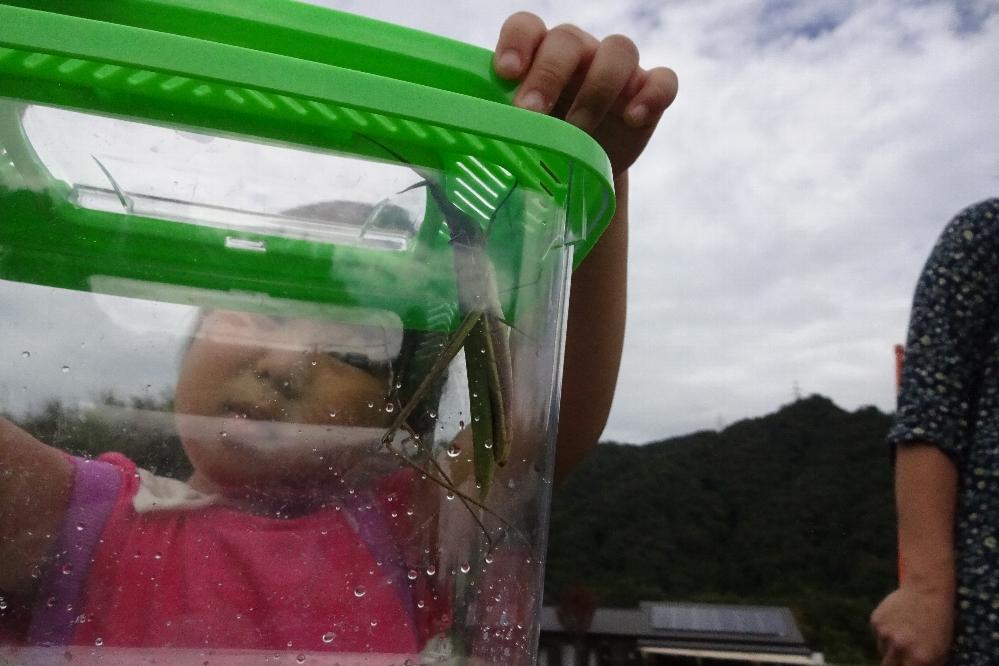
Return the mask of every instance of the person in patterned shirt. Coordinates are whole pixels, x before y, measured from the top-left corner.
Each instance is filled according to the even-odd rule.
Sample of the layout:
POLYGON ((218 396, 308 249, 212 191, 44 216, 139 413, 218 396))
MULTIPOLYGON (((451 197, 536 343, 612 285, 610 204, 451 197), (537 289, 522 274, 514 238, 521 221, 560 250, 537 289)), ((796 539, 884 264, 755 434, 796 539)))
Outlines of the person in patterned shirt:
POLYGON ((913 302, 898 408, 888 439, 896 454, 896 490, 901 578, 899 587, 883 600, 870 619, 885 665, 999 664, 999 436, 999 199, 992 199, 966 208, 948 224, 934 247, 920 277, 913 302))

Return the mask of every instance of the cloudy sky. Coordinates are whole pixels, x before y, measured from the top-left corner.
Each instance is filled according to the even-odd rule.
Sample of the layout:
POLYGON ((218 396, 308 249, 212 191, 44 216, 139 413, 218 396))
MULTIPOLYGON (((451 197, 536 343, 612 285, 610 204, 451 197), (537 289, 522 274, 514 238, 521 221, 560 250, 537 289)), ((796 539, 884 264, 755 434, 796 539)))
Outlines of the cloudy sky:
MULTIPOLYGON (((903 341, 913 284, 941 226, 961 207, 999 192, 999 0, 807 0, 619 0, 526 0, 519 4, 553 25, 570 21, 599 36, 624 32, 639 44, 644 66, 669 65, 679 73, 681 94, 632 174, 632 237, 628 331, 618 391, 605 439, 641 443, 769 413, 800 394, 823 393, 847 409, 870 405, 893 409, 893 344, 903 341)), ((66 331, 73 338, 71 362, 34 344, 60 326, 58 313, 70 306, 57 294, 0 292, 0 307, 9 333, 2 358, 40 386, 68 385, 88 368, 98 378, 119 351, 87 333, 121 316, 106 304, 66 331), (36 328, 10 329, 21 311, 32 312, 36 328)), ((318 3, 492 47, 504 17, 516 7, 462 0, 312 0, 318 3)), ((126 394, 160 390, 151 378, 169 375, 176 366, 176 341, 145 336, 135 352, 151 359, 148 374, 131 373, 119 389, 126 394)), ((0 387, 0 400, 9 405, 33 389, 8 383, 0 387)), ((188 314, 180 310, 157 314, 183 330, 188 314)))
POLYGON ((540 15, 550 26, 570 21, 600 37, 619 32, 631 36, 640 47, 643 66, 670 65, 680 74, 680 95, 632 174, 632 235, 628 331, 618 391, 605 438, 640 443, 768 413, 800 394, 822 393, 850 410, 867 404, 893 410, 894 343, 903 342, 914 280, 939 230, 959 208, 999 192, 999 0, 902 1, 898 0, 621 0, 527 0, 516 6, 451 0, 315 1, 320 3, 492 48, 504 16, 519 6, 540 15))

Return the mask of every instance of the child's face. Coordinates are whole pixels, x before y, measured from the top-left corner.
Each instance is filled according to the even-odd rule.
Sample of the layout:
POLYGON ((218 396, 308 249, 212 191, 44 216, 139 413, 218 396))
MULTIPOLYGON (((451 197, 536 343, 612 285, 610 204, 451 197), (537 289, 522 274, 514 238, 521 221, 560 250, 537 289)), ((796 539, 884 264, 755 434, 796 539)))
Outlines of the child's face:
POLYGON ((221 488, 310 485, 333 478, 330 470, 339 472, 362 452, 357 444, 346 445, 334 426, 386 428, 392 417, 383 410, 390 380, 386 369, 381 377, 347 363, 329 350, 341 341, 364 333, 359 327, 328 321, 277 318, 240 312, 214 311, 205 316, 184 359, 176 391, 175 408, 182 443, 197 473, 221 488))

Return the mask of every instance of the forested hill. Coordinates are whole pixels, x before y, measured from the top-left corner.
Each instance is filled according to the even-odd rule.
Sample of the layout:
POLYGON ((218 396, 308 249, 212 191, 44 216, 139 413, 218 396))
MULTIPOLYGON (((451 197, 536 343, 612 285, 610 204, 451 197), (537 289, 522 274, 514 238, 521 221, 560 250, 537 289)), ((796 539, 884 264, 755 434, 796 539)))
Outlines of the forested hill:
POLYGON ((546 582, 546 603, 556 604, 562 591, 578 583, 590 589, 601 606, 635 606, 641 600, 673 600, 779 604, 792 607, 811 646, 837 661, 863 661, 874 656, 867 619, 874 605, 891 588, 895 575, 894 520, 890 464, 884 438, 891 418, 873 407, 847 413, 825 397, 814 396, 795 402, 768 416, 738 422, 719 432, 703 432, 640 446, 603 443, 554 496, 546 582))

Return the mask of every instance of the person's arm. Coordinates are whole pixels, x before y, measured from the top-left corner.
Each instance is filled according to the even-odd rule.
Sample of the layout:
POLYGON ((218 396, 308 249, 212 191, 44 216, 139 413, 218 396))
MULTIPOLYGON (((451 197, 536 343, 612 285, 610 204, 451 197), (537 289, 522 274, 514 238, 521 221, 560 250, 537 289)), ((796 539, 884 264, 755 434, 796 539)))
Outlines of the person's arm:
POLYGON ((596 444, 606 424, 615 391, 623 344, 626 310, 627 280, 626 270, 628 235, 627 191, 627 173, 616 178, 617 210, 613 220, 600 241, 573 274, 570 297, 554 478, 556 484, 562 483, 568 473, 588 455, 596 444))
POLYGON ((0 418, 0 591, 29 595, 37 581, 31 572, 44 563, 61 526, 62 519, 69 502, 73 473, 72 464, 64 453, 42 443, 6 419, 0 418))
POLYGON ((957 472, 953 461, 937 447, 928 443, 902 445, 897 449, 895 490, 898 518, 899 549, 902 572, 899 588, 883 600, 871 616, 871 623, 885 664, 931 666, 946 663, 953 635, 955 596, 954 526, 957 485, 957 472))
POLYGON ((885 664, 941 664, 946 660, 952 639, 956 601, 955 579, 957 562, 955 536, 958 490, 961 474, 983 444, 976 439, 977 391, 988 363, 999 298, 995 277, 999 272, 999 228, 993 223, 999 204, 986 202, 965 209, 945 227, 925 264, 914 294, 897 410, 887 439, 896 452, 896 496, 902 576, 899 587, 872 613, 871 622, 885 664))
POLYGON ((626 37, 615 34, 601 40, 570 24, 548 29, 539 17, 522 11, 508 18, 501 30, 494 61, 497 72, 505 78, 520 81, 515 105, 560 117, 592 135, 608 154, 615 179, 618 206, 612 223, 572 277, 556 457, 555 479, 559 481, 592 450, 605 426, 616 383, 623 342, 625 314, 628 225, 627 170, 642 153, 663 114, 678 92, 676 73, 665 67, 642 69, 636 45, 626 37))

